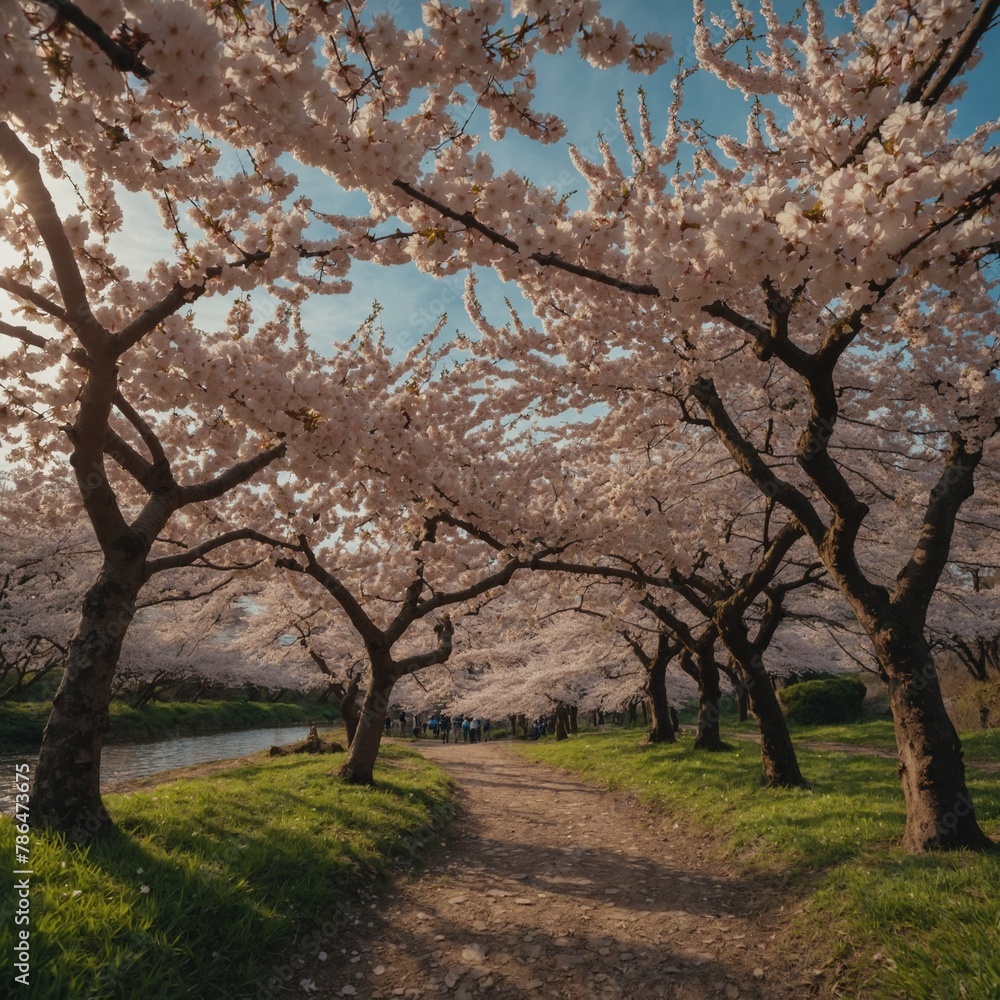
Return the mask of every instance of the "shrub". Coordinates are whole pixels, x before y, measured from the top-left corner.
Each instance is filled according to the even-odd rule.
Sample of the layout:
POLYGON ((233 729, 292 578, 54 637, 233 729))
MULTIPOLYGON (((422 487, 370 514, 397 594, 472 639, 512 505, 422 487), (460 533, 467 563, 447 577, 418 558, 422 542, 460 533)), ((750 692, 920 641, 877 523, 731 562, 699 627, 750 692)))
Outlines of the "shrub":
POLYGON ((1000 678, 986 681, 971 681, 955 701, 956 714, 963 724, 963 727, 984 729, 1000 726, 1000 678))
POLYGON ((773 686, 778 690, 807 682, 834 678, 836 675, 825 671, 806 669, 782 674, 769 674, 773 686))
POLYGON ((808 725, 840 723, 854 721, 860 718, 863 701, 867 690, 862 681, 854 677, 840 677, 820 680, 805 681, 780 690, 778 696, 789 722, 808 725))

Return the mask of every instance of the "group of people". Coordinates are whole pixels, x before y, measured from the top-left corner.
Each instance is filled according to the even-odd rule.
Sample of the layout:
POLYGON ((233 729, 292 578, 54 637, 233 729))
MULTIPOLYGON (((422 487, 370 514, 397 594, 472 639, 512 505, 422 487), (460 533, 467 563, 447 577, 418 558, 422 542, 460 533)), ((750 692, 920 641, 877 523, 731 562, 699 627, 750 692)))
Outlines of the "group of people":
POLYGON ((545 716, 542 716, 533 721, 529 734, 529 739, 536 740, 545 735, 547 731, 548 721, 545 716))
MULTIPOLYGON (((491 724, 489 719, 460 715, 452 717, 444 713, 423 720, 418 712, 409 719, 405 711, 399 711, 398 722, 401 735, 409 730, 414 739, 430 734, 434 738, 447 743, 451 741, 451 736, 454 731, 455 742, 472 743, 489 742, 491 732, 491 724)), ((393 719, 387 716, 385 724, 386 734, 391 733, 393 719)))

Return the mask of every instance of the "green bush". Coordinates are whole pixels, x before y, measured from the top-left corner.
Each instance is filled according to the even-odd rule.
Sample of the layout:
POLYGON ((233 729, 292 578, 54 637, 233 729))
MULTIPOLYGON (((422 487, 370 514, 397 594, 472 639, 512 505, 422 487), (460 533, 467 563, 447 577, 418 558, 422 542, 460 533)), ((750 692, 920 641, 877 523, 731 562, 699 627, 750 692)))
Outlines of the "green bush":
POLYGON ((830 724, 854 721, 860 718, 862 705, 867 689, 859 679, 854 677, 840 677, 820 680, 805 681, 780 690, 778 696, 788 720, 795 723, 807 725, 830 724))
POLYGON ((808 682, 835 678, 837 675, 825 671, 807 669, 778 675, 771 675, 774 687, 779 690, 799 684, 808 682))
POLYGON ((992 679, 987 681, 971 681, 954 703, 960 718, 969 725, 974 725, 984 729, 1000 726, 1000 679, 992 679))

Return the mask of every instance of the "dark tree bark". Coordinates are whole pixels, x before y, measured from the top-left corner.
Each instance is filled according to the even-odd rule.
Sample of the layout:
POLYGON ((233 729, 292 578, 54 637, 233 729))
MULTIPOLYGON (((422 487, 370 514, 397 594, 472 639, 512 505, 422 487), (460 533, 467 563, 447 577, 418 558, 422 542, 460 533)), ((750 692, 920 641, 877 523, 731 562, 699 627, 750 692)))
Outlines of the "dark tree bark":
POLYGON ((730 663, 727 667, 720 664, 720 668, 732 685, 737 707, 738 722, 745 722, 749 720, 750 706, 750 701, 746 683, 735 665, 735 661, 731 659, 730 663))
POLYGON ((358 702, 358 697, 360 685, 360 676, 352 675, 347 684, 343 686, 343 692, 339 697, 339 707, 344 723, 349 747, 353 743, 362 715, 362 709, 358 702))
POLYGON ((345 727, 348 745, 352 745, 361 716, 361 708, 358 702, 361 676, 353 666, 345 682, 335 676, 325 658, 308 644, 308 637, 303 637, 302 644, 306 645, 310 656, 328 680, 327 693, 332 693, 337 697, 340 712, 345 727))
MULTIPOLYGON (((81 372, 75 419, 64 429, 72 446, 70 462, 83 506, 104 558, 100 574, 84 600, 80 623, 68 648, 65 668, 43 738, 30 805, 31 824, 64 832, 75 840, 88 840, 110 826, 100 795, 100 760, 113 679, 121 644, 134 614, 137 593, 154 573, 193 564, 215 548, 248 533, 232 533, 173 556, 149 559, 152 547, 174 513, 186 506, 218 499, 284 453, 284 444, 261 452, 204 483, 182 486, 175 480, 167 454, 152 428, 124 397, 119 384, 119 366, 124 356, 163 322, 203 294, 208 280, 188 286, 177 285, 114 333, 102 325, 93 312, 86 285, 36 157, 6 122, 0 122, 0 155, 47 251, 60 303, 26 292, 27 301, 61 320, 78 345, 69 355, 81 372), (127 522, 105 468, 109 458, 146 493, 148 498, 134 521, 127 522), (145 450, 144 454, 120 435, 113 426, 116 410, 145 450)), ((36 348, 46 341, 26 329, 4 324, 4 332, 36 348)))
POLYGON ((671 643, 669 635, 665 632, 658 633, 657 642, 657 650, 655 656, 650 656, 635 637, 626 632, 622 632, 647 674, 644 687, 648 696, 651 716, 648 733, 648 743, 655 744, 670 742, 676 742, 676 727, 673 720, 666 690, 666 678, 668 665, 680 649, 680 643, 671 643))
POLYGON ((556 740, 561 741, 567 739, 569 735, 568 726, 568 714, 565 706, 561 703, 556 706, 554 715, 556 740))
POLYGON ((957 848, 984 850, 994 846, 978 825, 965 778, 965 769, 960 741, 945 708, 931 651, 920 629, 907 628, 902 623, 878 628, 873 638, 879 662, 887 669, 890 704, 899 755, 898 771, 906 803, 906 825, 902 846, 912 852, 957 848))
POLYGON ((686 649, 681 652, 680 667, 698 683, 698 715, 694 745, 696 749, 715 752, 728 748, 721 738, 720 725, 721 711, 720 707, 721 695, 720 673, 718 665, 711 651, 701 652, 696 656, 686 649))
POLYGON ((31 799, 31 818, 34 826, 61 831, 74 843, 87 842, 111 824, 100 794, 100 763, 104 738, 108 728, 111 687, 124 636, 134 614, 135 601, 140 585, 144 553, 130 575, 105 563, 98 578, 85 597, 80 622, 68 648, 64 672, 44 731, 31 799))
POLYGON ((974 494, 974 474, 982 459, 982 445, 970 446, 958 432, 952 432, 950 448, 936 483, 930 492, 918 538, 893 592, 867 578, 856 557, 857 538, 869 508, 857 497, 827 448, 838 413, 833 374, 837 359, 860 329, 865 315, 861 311, 848 322, 837 322, 816 354, 807 355, 787 340, 787 324, 771 349, 802 377, 814 403, 809 422, 798 443, 798 462, 834 513, 828 525, 809 497, 774 473, 732 420, 710 379, 699 379, 692 391, 708 420, 742 472, 764 492, 791 512, 811 538, 819 557, 869 637, 889 687, 906 810, 903 845, 913 853, 945 848, 984 851, 994 846, 979 827, 964 774, 961 745, 946 712, 925 632, 927 610, 948 559, 957 515, 964 501, 974 494))
POLYGON ((723 638, 734 657, 735 662, 742 675, 753 713, 758 721, 764 784, 774 787, 800 787, 806 784, 800 770, 784 714, 759 654, 746 636, 744 627, 740 635, 728 630, 722 632, 723 638))
POLYGON ((369 685, 361 709, 354 737, 350 744, 348 754, 338 773, 343 782, 354 785, 370 785, 374 783, 373 775, 393 688, 399 676, 389 656, 373 657, 370 661, 370 672, 369 685))
POLYGON ((671 714, 665 683, 668 663, 673 654, 668 658, 660 656, 655 657, 650 667, 646 684, 646 688, 650 701, 652 719, 647 741, 652 744, 669 743, 676 743, 676 733, 671 714))
POLYGON ((730 653, 748 697, 751 709, 758 721, 764 784, 777 787, 798 787, 805 784, 781 707, 764 665, 763 656, 784 614, 782 601, 789 590, 815 581, 814 567, 809 567, 797 580, 771 588, 755 639, 751 641, 745 618, 747 610, 775 578, 788 552, 805 533, 795 520, 782 527, 768 544, 756 567, 741 580, 740 585, 715 592, 712 610, 719 635, 730 653))

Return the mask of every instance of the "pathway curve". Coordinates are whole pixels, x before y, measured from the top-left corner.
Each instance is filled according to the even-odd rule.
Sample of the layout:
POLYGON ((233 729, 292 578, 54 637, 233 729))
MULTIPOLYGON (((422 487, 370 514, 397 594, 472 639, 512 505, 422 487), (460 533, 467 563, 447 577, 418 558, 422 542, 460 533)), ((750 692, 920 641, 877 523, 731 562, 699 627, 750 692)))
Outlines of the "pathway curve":
POLYGON ((714 844, 657 819, 628 798, 580 782, 562 772, 525 760, 497 744, 447 745, 423 740, 417 748, 457 778, 463 808, 459 833, 425 870, 397 884, 380 898, 370 929, 323 962, 311 962, 303 974, 316 982, 316 997, 354 996, 368 1000, 451 998, 505 1000, 558 997, 570 1000, 742 1000, 813 996, 820 985, 808 972, 800 977, 776 930, 786 915, 777 911, 788 899, 758 880, 748 883, 720 869, 713 860, 714 844))

